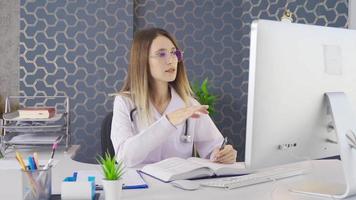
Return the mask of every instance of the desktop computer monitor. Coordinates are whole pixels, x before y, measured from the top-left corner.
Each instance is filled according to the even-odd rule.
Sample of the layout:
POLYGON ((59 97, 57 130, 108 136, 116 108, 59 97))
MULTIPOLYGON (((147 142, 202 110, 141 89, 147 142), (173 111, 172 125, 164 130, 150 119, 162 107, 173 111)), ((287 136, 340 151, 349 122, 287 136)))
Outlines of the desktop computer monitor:
POLYGON ((251 28, 250 60, 247 115, 245 161, 247 166, 251 168, 260 168, 306 160, 334 156, 339 154, 339 148, 336 135, 332 128, 332 118, 328 112, 328 104, 324 96, 325 92, 344 92, 355 109, 356 101, 356 31, 346 29, 264 20, 257 20, 252 23, 251 28))

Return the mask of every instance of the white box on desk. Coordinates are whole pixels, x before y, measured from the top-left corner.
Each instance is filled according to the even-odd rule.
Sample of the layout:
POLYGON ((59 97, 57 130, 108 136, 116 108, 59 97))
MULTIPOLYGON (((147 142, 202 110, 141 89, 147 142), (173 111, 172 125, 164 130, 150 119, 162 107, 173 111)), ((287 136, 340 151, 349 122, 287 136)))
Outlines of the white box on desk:
POLYGON ((0 165, 0 177, 11 177, 10 179, 6 178, 0 178, 0 195, 1 199, 22 200, 23 198, 23 194, 22 177, 21 170, 18 163, 11 160, 1 160, 0 165))
POLYGON ((92 196, 92 183, 88 181, 83 181, 67 182, 63 181, 61 184, 61 199, 66 200, 66 199, 75 200, 91 200, 92 196))

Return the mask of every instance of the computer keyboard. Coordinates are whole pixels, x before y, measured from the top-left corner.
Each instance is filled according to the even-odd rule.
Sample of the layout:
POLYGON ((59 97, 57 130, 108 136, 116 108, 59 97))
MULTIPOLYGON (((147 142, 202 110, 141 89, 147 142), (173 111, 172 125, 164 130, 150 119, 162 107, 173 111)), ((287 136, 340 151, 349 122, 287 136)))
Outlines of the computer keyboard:
POLYGON ((199 184, 202 186, 223 188, 230 189, 238 188, 251 185, 268 182, 285 178, 301 175, 305 173, 306 172, 306 168, 297 168, 289 167, 285 168, 280 168, 271 169, 263 171, 262 171, 251 174, 240 176, 230 177, 219 179, 212 179, 207 182, 203 182, 199 184))

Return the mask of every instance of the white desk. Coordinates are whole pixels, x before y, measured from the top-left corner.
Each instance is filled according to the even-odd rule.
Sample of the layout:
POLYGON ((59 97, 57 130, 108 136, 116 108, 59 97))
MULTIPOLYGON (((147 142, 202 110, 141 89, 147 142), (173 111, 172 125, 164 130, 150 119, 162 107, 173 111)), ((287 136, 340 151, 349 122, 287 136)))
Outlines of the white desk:
MULTIPOLYGON (((149 189, 145 190, 132 190, 130 191, 124 190, 123 195, 123 200, 134 200, 138 199, 142 200, 157 199, 200 199, 209 200, 224 199, 229 200, 227 199, 266 200, 295 200, 299 199, 303 200, 322 199, 328 199, 326 198, 321 198, 303 195, 292 192, 289 192, 289 189, 297 184, 301 184, 308 180, 319 180, 324 182, 327 181, 343 183, 343 177, 341 169, 341 163, 336 160, 323 160, 319 161, 312 161, 313 170, 309 174, 272 182, 255 185, 231 190, 227 190, 218 188, 210 188, 204 187, 195 191, 185 191, 174 187, 169 184, 166 184, 159 181, 144 174, 144 178, 149 185, 149 189)), ((356 196, 348 199, 356 199, 356 196)), ((205 180, 199 180, 200 182, 205 180)))
MULTIPOLYGON (((252 186, 230 190, 215 188, 208 188, 204 187, 195 191, 186 191, 176 188, 169 184, 163 183, 151 177, 144 175, 143 176, 149 187, 148 189, 124 190, 122 198, 124 200, 133 200, 170 199, 202 199, 206 200, 215 199, 246 199, 251 200, 255 199, 272 200, 295 200, 299 199, 303 200, 320 199, 328 199, 303 195, 291 192, 288 189, 298 184, 301 184, 308 180, 316 180, 324 182, 328 181, 338 183, 343 183, 343 175, 341 169, 341 162, 334 160, 322 160, 320 161, 312 161, 312 169, 311 173, 304 175, 268 183, 259 184, 252 186)), ((80 163, 71 159, 73 151, 70 153, 66 153, 62 154, 61 159, 53 170, 52 173, 52 189, 53 193, 60 193, 60 184, 64 177, 71 175, 73 171, 84 170, 100 170, 98 165, 80 163)), ((9 183, 5 186, 0 184, 0 199, 12 199, 16 199, 14 192, 11 192, 11 198, 6 191, 14 191, 8 187, 9 183)), ((4 180, 11 182, 17 182, 22 179, 16 179, 16 172, 10 173, 1 173, 1 183, 4 180)), ((356 196, 348 199, 352 199, 356 200, 356 196)), ((102 194, 100 199, 104 199, 102 194)), ((205 180, 198 180, 199 182, 205 180)))

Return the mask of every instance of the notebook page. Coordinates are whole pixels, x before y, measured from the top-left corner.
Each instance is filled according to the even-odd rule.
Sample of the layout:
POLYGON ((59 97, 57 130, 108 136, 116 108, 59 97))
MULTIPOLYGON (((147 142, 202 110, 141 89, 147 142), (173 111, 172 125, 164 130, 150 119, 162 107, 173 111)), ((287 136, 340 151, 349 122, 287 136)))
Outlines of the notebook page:
POLYGON ((153 164, 149 164, 143 167, 141 171, 145 173, 149 174, 160 179, 164 181, 168 181, 172 176, 180 174, 188 173, 197 169, 199 169, 205 167, 197 163, 191 162, 181 158, 177 158, 175 157, 173 158, 169 158, 159 162, 153 164))
POLYGON ((200 164, 196 163, 190 162, 184 159, 174 157, 174 158, 165 159, 165 160, 152 164, 146 165, 149 166, 150 166, 162 171, 168 172, 174 174, 178 174, 188 172, 202 167, 200 164))
POLYGON ((243 174, 248 173, 251 171, 247 169, 244 162, 236 162, 232 164, 227 164, 215 163, 207 159, 197 158, 194 157, 187 159, 198 164, 206 166, 213 170, 217 175, 232 174, 243 174))

